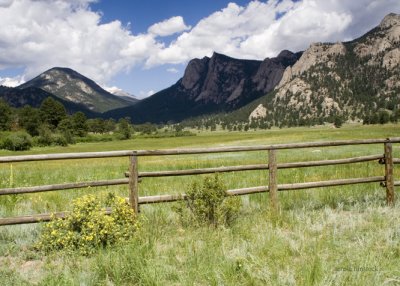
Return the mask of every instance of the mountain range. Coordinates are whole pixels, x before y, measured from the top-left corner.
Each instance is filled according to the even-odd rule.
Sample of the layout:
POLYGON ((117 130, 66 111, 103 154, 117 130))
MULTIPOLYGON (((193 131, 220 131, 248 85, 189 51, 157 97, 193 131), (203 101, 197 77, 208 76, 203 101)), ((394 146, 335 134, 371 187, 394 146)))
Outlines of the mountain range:
POLYGON ((223 111, 227 112, 237 109, 269 92, 279 83, 286 68, 297 61, 301 53, 294 54, 288 51, 283 51, 275 58, 267 59, 263 61, 235 59, 215 52, 211 58, 193 59, 188 64, 183 77, 174 85, 143 100, 132 106, 113 110, 106 112, 103 116, 116 118, 129 116, 134 123, 179 121, 191 117, 223 111))
POLYGON ((268 58, 262 61, 238 59, 215 53, 210 57, 190 60, 182 77, 173 85, 145 99, 139 101, 128 97, 114 95, 98 86, 95 82, 70 69, 64 68, 53 68, 16 88, 0 87, 0 97, 16 107, 26 104, 37 105, 45 97, 50 96, 59 99, 64 105, 69 103, 68 109, 78 110, 108 118, 130 117, 134 123, 152 122, 156 123, 178 122, 186 119, 204 115, 218 114, 219 121, 224 119, 244 121, 262 120, 278 126, 290 126, 329 121, 335 116, 339 116, 345 120, 359 120, 368 114, 382 110, 392 112, 400 108, 400 16, 396 14, 388 14, 379 25, 359 38, 348 42, 326 43, 313 43, 306 51, 294 53, 286 50, 274 58, 268 58))

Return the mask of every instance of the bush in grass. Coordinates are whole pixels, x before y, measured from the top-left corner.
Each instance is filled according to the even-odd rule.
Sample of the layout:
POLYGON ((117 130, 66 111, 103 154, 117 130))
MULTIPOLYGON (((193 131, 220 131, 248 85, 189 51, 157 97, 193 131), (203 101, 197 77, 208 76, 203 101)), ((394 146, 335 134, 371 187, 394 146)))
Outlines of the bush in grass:
POLYGON ((50 129, 50 127, 44 124, 38 128, 38 130, 39 136, 35 137, 35 145, 43 147, 44 146, 50 146, 52 143, 52 132, 50 129))
POLYGON ((97 198, 92 195, 88 195, 73 201, 73 210, 64 220, 60 219, 55 219, 45 225, 42 232, 36 247, 40 250, 47 252, 58 250, 77 251, 84 255, 92 253, 99 248, 117 244, 124 242, 130 239, 139 228, 138 222, 133 211, 123 198, 114 196, 110 194, 107 200, 106 205, 110 207, 112 211, 110 215, 106 215, 97 198))
POLYGON ((65 147, 68 146, 68 142, 66 137, 64 135, 60 134, 54 134, 52 137, 52 144, 54 145, 61 146, 65 147))
POLYGON ((19 132, 11 133, 3 140, 2 144, 2 148, 5 149, 13 151, 20 151, 29 150, 32 146, 32 140, 31 136, 27 133, 22 131, 19 132))
POLYGON ((220 225, 230 225, 237 217, 241 204, 239 197, 232 197, 227 195, 225 187, 218 175, 213 176, 215 177, 206 177, 201 184, 195 182, 187 193, 184 200, 176 209, 183 222, 194 222, 200 224, 207 224, 216 227, 220 225))

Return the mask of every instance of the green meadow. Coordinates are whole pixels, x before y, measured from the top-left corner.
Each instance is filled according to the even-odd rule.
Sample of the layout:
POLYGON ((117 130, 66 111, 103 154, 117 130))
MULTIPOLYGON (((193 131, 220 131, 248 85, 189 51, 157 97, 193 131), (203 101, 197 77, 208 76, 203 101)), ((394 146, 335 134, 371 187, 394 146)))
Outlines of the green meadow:
MULTIPOLYGON (((271 211, 268 193, 242 196, 239 216, 232 226, 215 228, 207 227, 183 226, 174 210, 175 203, 142 205, 140 217, 142 228, 127 244, 97 250, 92 256, 59 252, 45 255, 32 247, 40 235, 42 224, 34 224, 0 227, 0 285, 400 285, 400 208, 398 203, 393 207, 387 207, 385 189, 376 183, 358 185, 280 192, 278 214, 271 211)), ((264 145, 286 143, 400 137, 400 124, 381 125, 345 125, 339 129, 327 127, 277 129, 247 132, 199 132, 197 136, 165 138, 148 138, 136 137, 130 140, 92 143, 80 143, 66 147, 35 148, 25 152, 0 151, 0 156, 100 151, 264 145)), ((50 161, 0 164, 0 188, 16 187, 123 178, 128 168, 128 157, 118 158, 50 161)), ((111 192, 124 197, 128 197, 128 186, 124 185, 9 196, 0 196, 0 217, 5 217, 70 210, 72 200, 87 194, 94 194, 102 201, 111 192)), ((139 157, 139 171, 170 170, 268 163, 267 151, 171 156, 139 157)), ((384 166, 374 162, 343 165, 278 170, 278 183, 308 182, 384 175, 384 166)), ((384 153, 382 144, 288 150, 277 150, 277 163, 346 158, 384 153)), ((139 196, 185 193, 195 181, 200 182, 205 175, 143 179, 139 186, 139 196)), ((219 175, 228 189, 268 185, 268 171, 244 171, 219 175)), ((400 158, 400 144, 393 144, 394 157, 400 158)), ((395 180, 400 180, 400 166, 395 166, 395 180)))

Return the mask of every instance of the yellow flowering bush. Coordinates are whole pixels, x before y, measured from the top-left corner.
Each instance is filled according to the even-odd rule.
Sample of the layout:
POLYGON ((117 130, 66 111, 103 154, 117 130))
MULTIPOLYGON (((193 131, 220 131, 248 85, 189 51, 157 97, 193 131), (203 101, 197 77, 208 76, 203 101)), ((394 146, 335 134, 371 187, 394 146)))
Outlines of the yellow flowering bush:
POLYGON ((37 248, 46 252, 57 250, 77 250, 86 256, 98 248, 116 244, 129 240, 139 228, 139 224, 133 211, 123 198, 109 194, 106 203, 111 209, 111 214, 107 215, 96 197, 92 195, 88 195, 73 201, 73 211, 64 219, 54 219, 45 225, 37 244, 37 248))

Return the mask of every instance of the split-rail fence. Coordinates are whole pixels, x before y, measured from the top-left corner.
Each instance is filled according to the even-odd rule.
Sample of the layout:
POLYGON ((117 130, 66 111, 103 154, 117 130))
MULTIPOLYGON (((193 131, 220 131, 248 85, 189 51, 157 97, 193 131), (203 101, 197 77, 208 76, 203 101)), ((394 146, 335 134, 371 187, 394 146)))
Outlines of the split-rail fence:
MULTIPOLYGON (((400 181, 395 181, 393 173, 394 164, 400 164, 400 158, 393 158, 393 143, 400 143, 400 138, 390 138, 386 139, 348 140, 333 141, 251 146, 208 148, 151 150, 69 153, 38 155, 0 156, 0 163, 39 161, 84 159, 93 158, 129 157, 129 171, 125 174, 125 178, 108 180, 102 180, 26 187, 4 188, 0 189, 0 196, 56 191, 89 187, 121 185, 129 185, 129 203, 136 213, 139 212, 139 205, 144 204, 161 203, 177 201, 185 198, 185 194, 173 195, 139 196, 139 188, 140 182, 143 178, 156 177, 179 176, 254 170, 268 170, 268 185, 227 190, 227 195, 245 195, 266 192, 270 195, 271 205, 274 210, 278 207, 278 191, 284 191, 335 186, 372 183, 378 183, 386 189, 386 201, 388 205, 393 205, 395 201, 395 186, 400 186, 400 181), (138 159, 143 156, 155 156, 199 154, 233 152, 243 152, 245 151, 268 151, 268 164, 262 164, 218 167, 197 169, 139 172, 138 167, 138 159), (277 173, 279 169, 313 167, 364 162, 377 161, 384 166, 384 176, 375 176, 359 178, 352 178, 312 182, 285 184, 278 184, 277 173), (278 163, 276 157, 278 150, 320 147, 359 145, 365 144, 383 144, 383 154, 371 155, 341 159, 299 162, 278 163)), ((64 218, 69 212, 59 212, 50 214, 38 214, 14 217, 0 218, 0 225, 10 225, 43 222, 55 218, 64 218)), ((113 212, 107 208, 106 213, 113 212)))

